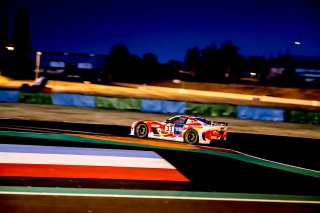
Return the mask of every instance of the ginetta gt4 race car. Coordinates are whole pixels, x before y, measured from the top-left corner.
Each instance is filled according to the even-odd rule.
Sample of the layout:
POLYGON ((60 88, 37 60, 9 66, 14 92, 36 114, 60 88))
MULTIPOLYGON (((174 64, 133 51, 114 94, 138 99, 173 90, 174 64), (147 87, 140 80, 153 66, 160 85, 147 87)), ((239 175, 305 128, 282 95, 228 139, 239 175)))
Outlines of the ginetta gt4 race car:
POLYGON ((169 140, 174 141, 185 142, 189 144, 209 144, 215 140, 226 140, 228 125, 226 122, 222 122, 210 121, 204 118, 192 116, 182 115, 172 117, 164 122, 153 121, 149 120, 140 120, 133 123, 131 127, 130 135, 136 136, 140 138, 152 138, 169 140))

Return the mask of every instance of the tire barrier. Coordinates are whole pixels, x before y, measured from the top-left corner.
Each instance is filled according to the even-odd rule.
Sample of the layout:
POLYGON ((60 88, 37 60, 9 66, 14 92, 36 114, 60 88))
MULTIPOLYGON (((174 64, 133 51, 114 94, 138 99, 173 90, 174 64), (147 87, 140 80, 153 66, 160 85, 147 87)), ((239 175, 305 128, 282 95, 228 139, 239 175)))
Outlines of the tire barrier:
POLYGON ((320 112, 304 111, 297 111, 293 110, 289 112, 289 117, 288 122, 297 123, 313 124, 320 125, 320 112))
POLYGON ((244 119, 262 120, 271 121, 282 122, 284 121, 284 117, 285 111, 282 109, 265 108, 261 107, 243 106, 237 106, 237 118, 244 119))
POLYGON ((235 117, 236 113, 236 107, 231 105, 223 104, 214 104, 196 103, 187 103, 186 113, 188 114, 197 115, 211 116, 222 117, 235 117))
POLYGON ((4 102, 15 103, 19 102, 19 91, 5 90, 0 90, 0 102, 4 102))
POLYGON ((72 94, 58 93, 54 93, 52 99, 52 103, 55 105, 73 106, 88 107, 95 107, 95 96, 82 95, 78 94, 72 94))
POLYGON ((96 97, 95 100, 95 106, 96 108, 109 109, 128 110, 131 110, 140 111, 141 105, 141 100, 139 99, 129 98, 125 98, 107 97, 96 97))
POLYGON ((52 94, 48 93, 28 93, 20 92, 19 95, 19 102, 22 103, 39 104, 47 104, 51 105, 52 103, 52 94))
POLYGON ((186 112, 186 102, 175 101, 165 100, 160 100, 146 99, 142 99, 141 102, 141 111, 144 112, 161 113, 180 114, 185 114, 186 112))

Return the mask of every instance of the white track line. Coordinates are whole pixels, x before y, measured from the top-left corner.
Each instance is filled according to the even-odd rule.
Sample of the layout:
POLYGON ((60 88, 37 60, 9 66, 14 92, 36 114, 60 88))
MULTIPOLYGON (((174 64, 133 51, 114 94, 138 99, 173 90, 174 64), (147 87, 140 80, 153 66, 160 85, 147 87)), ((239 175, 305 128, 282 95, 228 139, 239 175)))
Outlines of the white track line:
POLYGON ((18 153, 0 152, 0 163, 27 164, 41 164, 68 165, 91 166, 109 166, 120 167, 149 168, 176 169, 172 165, 162 158, 159 159, 153 158, 126 157, 108 156, 78 155, 58 154, 50 154, 28 153, 18 153))

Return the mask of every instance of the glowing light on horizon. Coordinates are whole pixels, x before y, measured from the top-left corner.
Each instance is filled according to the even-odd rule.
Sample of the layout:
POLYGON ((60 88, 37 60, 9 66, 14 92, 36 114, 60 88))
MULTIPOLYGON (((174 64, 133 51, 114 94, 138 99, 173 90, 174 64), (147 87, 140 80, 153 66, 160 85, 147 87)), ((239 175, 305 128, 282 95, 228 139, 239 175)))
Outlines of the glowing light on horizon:
POLYGON ((10 51, 13 51, 15 49, 13 45, 11 44, 10 44, 6 46, 6 49, 10 51))

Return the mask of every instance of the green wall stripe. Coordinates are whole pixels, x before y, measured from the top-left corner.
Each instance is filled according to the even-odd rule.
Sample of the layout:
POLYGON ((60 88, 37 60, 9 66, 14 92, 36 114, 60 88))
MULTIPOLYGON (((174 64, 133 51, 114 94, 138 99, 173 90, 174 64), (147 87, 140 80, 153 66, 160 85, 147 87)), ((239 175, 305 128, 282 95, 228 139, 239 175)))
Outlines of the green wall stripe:
POLYGON ((195 103, 187 102, 187 107, 186 112, 187 114, 198 115, 210 116, 219 117, 235 117, 236 115, 236 106, 224 104, 215 104, 199 103, 195 103))
POLYGON ((50 93, 26 93, 20 92, 19 95, 19 102, 21 103, 38 104, 46 104, 51 105, 52 103, 52 94, 50 93))
POLYGON ((301 111, 291 110, 289 116, 289 120, 287 121, 294 123, 299 123, 314 124, 319 125, 320 123, 320 112, 305 111, 301 111))
POLYGON ((272 200, 295 201, 320 201, 320 196, 287 195, 257 194, 239 193, 230 193, 208 192, 177 191, 153 190, 135 190, 113 189, 103 189, 81 188, 66 188, 44 187, 31 187, 9 186, 0 186, 0 191, 5 192, 45 193, 50 193, 73 194, 81 194, 104 195, 124 195, 147 196, 160 196, 181 197, 204 198, 215 198, 238 199, 244 199, 267 200, 272 200))
POLYGON ((110 109, 129 110, 135 110, 140 111, 141 105, 141 101, 140 99, 128 98, 107 97, 101 97, 97 96, 96 98, 95 96, 95 102, 96 108, 110 109))

